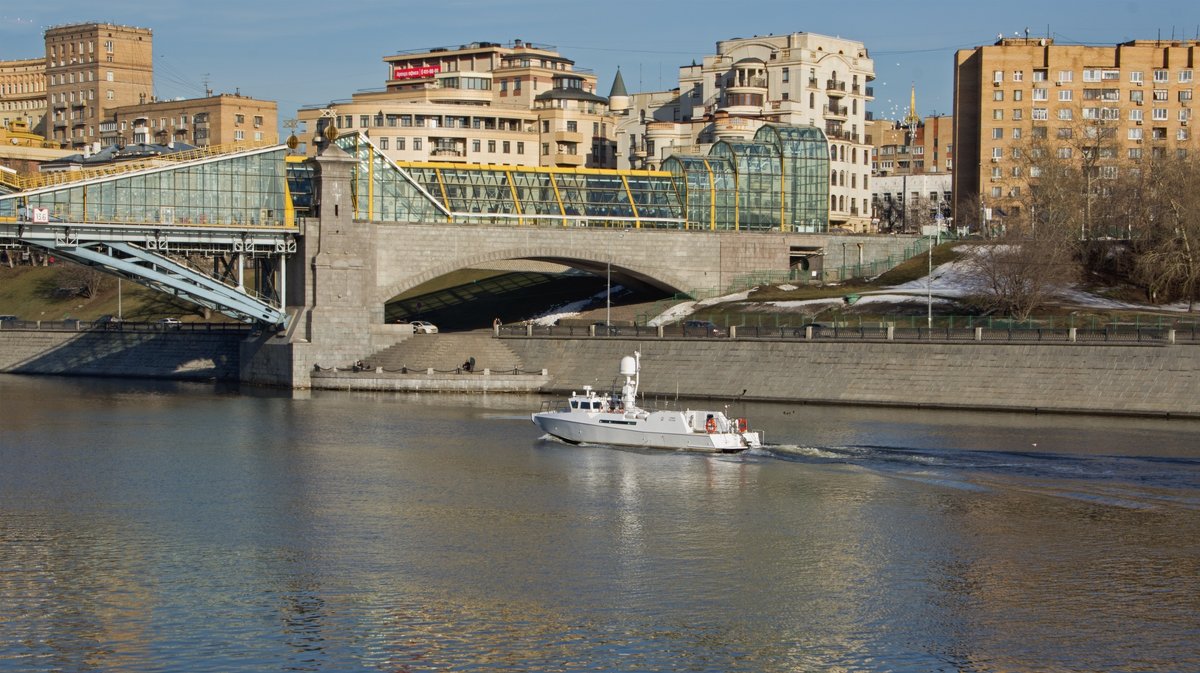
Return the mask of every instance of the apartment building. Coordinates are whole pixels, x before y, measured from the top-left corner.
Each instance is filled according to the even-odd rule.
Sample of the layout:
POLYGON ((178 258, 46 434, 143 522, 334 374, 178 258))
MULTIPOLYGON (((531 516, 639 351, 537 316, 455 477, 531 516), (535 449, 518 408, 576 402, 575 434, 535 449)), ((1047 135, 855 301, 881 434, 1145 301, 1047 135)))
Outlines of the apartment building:
POLYGON ((241 143, 279 143, 277 104, 236 94, 220 94, 203 98, 155 101, 137 105, 116 107, 107 111, 107 118, 99 123, 101 146, 136 144, 158 144, 183 143, 200 147, 241 143))
POLYGON ((1122 161, 1171 156, 1197 151, 1192 112, 1197 41, 1136 40, 1110 46, 1059 45, 1049 38, 1001 38, 995 44, 957 52, 955 65, 954 138, 954 210, 959 223, 978 227, 984 221, 1020 215, 1022 191, 1030 178, 1026 153, 1034 142, 1042 144, 1059 158, 1078 161, 1088 156, 1098 160, 1100 179, 1117 175, 1122 161))
POLYGON ((657 94, 632 94, 628 116, 618 124, 618 166, 655 168, 674 153, 702 154, 718 141, 747 142, 765 124, 773 122, 821 128, 830 143, 830 226, 866 232, 871 224, 870 190, 871 148, 867 135, 867 103, 873 100, 873 89, 866 85, 874 79, 874 65, 863 43, 809 32, 728 39, 717 43, 716 52, 679 69, 679 88, 657 94))
POLYGON ((910 125, 903 120, 869 120, 868 125, 868 138, 872 145, 871 174, 876 177, 949 173, 953 171, 953 117, 946 115, 926 116, 918 122, 910 125))
POLYGON ((0 128, 6 128, 11 124, 19 122, 27 129, 36 134, 45 135, 46 131, 44 124, 47 108, 45 61, 41 58, 0 61, 0 128))
POLYGON ((51 27, 45 33, 45 71, 49 121, 46 136, 52 140, 77 148, 82 148, 98 142, 101 137, 100 125, 112 108, 144 103, 152 99, 153 82, 152 33, 150 29, 102 23, 87 23, 51 27))
POLYGON ((389 158, 400 161, 439 161, 541 166, 609 168, 615 165, 613 119, 606 99, 596 93, 596 76, 548 46, 517 40, 507 44, 484 42, 403 53, 383 58, 387 72, 384 90, 356 93, 349 101, 301 109, 297 117, 314 133, 331 124, 341 131, 359 131, 370 137, 389 158))

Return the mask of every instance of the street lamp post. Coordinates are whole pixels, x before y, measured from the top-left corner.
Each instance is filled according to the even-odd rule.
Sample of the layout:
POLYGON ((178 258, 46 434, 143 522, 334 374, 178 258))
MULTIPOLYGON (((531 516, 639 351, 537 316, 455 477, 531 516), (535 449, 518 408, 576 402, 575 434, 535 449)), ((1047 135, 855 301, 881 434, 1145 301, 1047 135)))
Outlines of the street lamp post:
POLYGON ((928 246, 927 257, 928 261, 927 284, 927 328, 932 331, 932 296, 931 292, 932 274, 932 254, 933 240, 931 236, 928 242, 928 246))

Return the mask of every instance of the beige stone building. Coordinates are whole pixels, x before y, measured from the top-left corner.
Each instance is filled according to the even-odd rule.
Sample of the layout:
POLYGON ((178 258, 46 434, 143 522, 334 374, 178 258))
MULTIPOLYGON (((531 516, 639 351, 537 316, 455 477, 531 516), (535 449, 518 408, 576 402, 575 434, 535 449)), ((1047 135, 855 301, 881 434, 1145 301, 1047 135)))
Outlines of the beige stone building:
POLYGON ((0 128, 5 128, 15 122, 22 122, 25 128, 34 133, 44 135, 46 131, 44 124, 47 109, 46 78, 45 60, 41 58, 0 61, 0 128))
POLYGON ((152 33, 149 29, 103 23, 87 23, 51 27, 45 33, 45 68, 49 114, 47 137, 76 148, 83 148, 98 142, 101 136, 100 125, 112 108, 148 102, 152 97, 153 83, 152 33))
POLYGON ((605 167, 614 166, 613 125, 607 99, 596 93, 596 75, 575 65, 552 48, 518 40, 505 45, 488 42, 410 52, 384 57, 387 72, 384 90, 354 94, 349 101, 301 109, 297 115, 311 134, 332 123, 339 131, 362 131, 393 160, 486 163, 534 166, 605 167))
POLYGON ((99 126, 101 147, 117 144, 144 143, 162 144, 183 143, 198 146, 210 146, 243 143, 275 143, 279 142, 277 104, 272 101, 263 101, 235 94, 221 94, 204 98, 156 101, 143 104, 112 108, 99 126))
POLYGON ((630 95, 630 109, 618 126, 618 167, 658 167, 673 153, 704 153, 717 141, 747 142, 764 123, 772 122, 819 127, 830 142, 830 226, 866 232, 871 226, 870 181, 870 143, 867 138, 867 103, 873 99, 873 89, 866 85, 874 79, 874 64, 862 42, 811 33, 795 33, 718 41, 715 54, 705 56, 702 62, 680 67, 679 88, 668 92, 630 95))
POLYGON ((1021 195, 1029 179, 1024 153, 1034 141, 1042 141, 1062 159, 1078 160, 1091 153, 1100 163, 1099 178, 1116 175, 1122 160, 1160 157, 1198 151, 1192 112, 1197 41, 1137 40, 1111 46, 1058 45, 1051 39, 1003 38, 994 44, 957 52, 955 69, 954 134, 954 209, 958 223, 977 227, 984 221, 1019 215, 1021 195))

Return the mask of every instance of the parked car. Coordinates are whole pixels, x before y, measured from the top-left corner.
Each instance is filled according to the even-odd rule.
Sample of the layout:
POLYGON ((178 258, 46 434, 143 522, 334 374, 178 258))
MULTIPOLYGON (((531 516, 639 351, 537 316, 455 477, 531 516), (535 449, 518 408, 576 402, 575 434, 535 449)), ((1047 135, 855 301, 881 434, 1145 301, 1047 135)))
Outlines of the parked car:
POLYGON ((171 317, 166 317, 158 320, 157 324, 160 329, 181 329, 181 322, 179 319, 171 317))
POLYGON ((111 330, 118 330, 122 329, 123 320, 119 317, 111 315, 102 315, 93 322, 93 327, 98 329, 111 330))
POLYGON ((413 327, 414 333, 421 334, 435 334, 439 332, 437 326, 429 322, 421 320, 414 320, 409 323, 413 327))
POLYGON ((711 321, 703 320, 687 320, 684 324, 684 330, 685 334, 701 331, 707 336, 719 336, 724 333, 716 324, 711 321))
POLYGON ((20 320, 19 316, 9 314, 0 315, 0 323, 15 322, 19 322, 20 320))

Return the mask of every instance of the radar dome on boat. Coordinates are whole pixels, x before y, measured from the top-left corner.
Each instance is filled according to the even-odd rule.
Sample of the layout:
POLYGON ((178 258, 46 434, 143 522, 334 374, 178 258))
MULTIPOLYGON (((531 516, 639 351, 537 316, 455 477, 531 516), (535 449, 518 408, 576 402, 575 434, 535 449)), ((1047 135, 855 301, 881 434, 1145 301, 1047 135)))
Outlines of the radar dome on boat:
POLYGON ((633 376, 637 375, 637 365, 634 357, 630 356, 626 356, 621 359, 619 371, 620 375, 625 376, 633 376))

